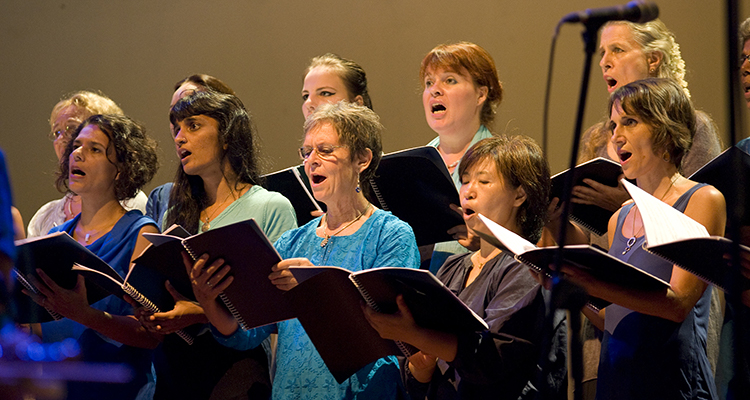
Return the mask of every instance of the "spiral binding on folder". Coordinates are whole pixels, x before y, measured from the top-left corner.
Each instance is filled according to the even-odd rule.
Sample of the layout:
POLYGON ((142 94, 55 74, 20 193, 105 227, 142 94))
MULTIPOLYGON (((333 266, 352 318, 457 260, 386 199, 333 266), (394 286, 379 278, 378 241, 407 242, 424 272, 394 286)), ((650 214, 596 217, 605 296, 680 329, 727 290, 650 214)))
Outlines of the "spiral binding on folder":
POLYGON ((197 260, 198 257, 195 255, 193 251, 188 244, 184 241, 182 241, 182 244, 185 249, 188 253, 192 260, 197 260))
POLYGON ((607 230, 603 231, 584 221, 580 218, 574 215, 570 215, 569 218, 582 227, 594 233, 599 236, 603 235, 607 232, 605 231, 607 230))
POLYGON ((231 301, 227 298, 223 291, 219 296, 231 314, 235 319, 243 330, 249 330, 249 327, 245 321, 231 301))
POLYGON ((369 180, 372 190, 376 197, 382 209, 386 211, 390 211, 386 203, 383 198, 379 189, 374 179, 370 178, 369 180))
MULTIPOLYGON (((123 291, 127 294, 137 302, 150 311, 154 313, 159 313, 161 312, 160 308, 129 284, 126 281, 122 286, 123 291)), ((186 342, 190 345, 192 345, 194 341, 193 337, 182 330, 175 331, 175 333, 186 342)))
MULTIPOLYGON (((29 291, 33 293, 38 294, 39 292, 37 288, 29 282, 26 279, 21 273, 14 269, 13 272, 17 280, 29 291)), ((43 307, 55 320, 59 320, 64 318, 62 315, 48 308, 43 306, 43 307)))
MULTIPOLYGON (((349 278, 358 290, 369 306, 374 310, 378 312, 382 312, 377 304, 372 298, 368 291, 362 286, 354 275, 350 275, 349 278)), ((413 355, 406 344, 398 340, 394 340, 395 344, 404 355, 407 358, 413 355)))

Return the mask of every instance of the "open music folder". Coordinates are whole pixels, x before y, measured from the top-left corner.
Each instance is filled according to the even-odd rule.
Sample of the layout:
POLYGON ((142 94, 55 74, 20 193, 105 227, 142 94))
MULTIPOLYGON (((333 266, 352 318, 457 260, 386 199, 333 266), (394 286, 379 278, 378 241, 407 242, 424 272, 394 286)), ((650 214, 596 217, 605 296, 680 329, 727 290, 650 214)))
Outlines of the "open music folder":
MULTIPOLYGON (((587 186, 582 179, 591 179, 607 186, 618 186, 618 178, 622 173, 622 169, 619 163, 613 161, 602 157, 599 157, 577 165, 574 170, 574 176, 572 186, 587 186)), ((602 235, 607 232, 609 219, 615 213, 595 205, 571 203, 570 208, 570 219, 574 221, 578 224, 598 235, 602 235)), ((570 170, 565 170, 551 177, 551 182, 550 199, 557 197, 562 199, 564 184, 570 170)))
MULTIPOLYGON (((730 253, 733 245, 732 240, 718 236, 710 236, 705 227, 691 218, 628 182, 625 186, 639 209, 643 221, 646 243, 644 248, 648 251, 661 257, 692 273, 708 283, 716 286, 725 291, 729 290, 736 283, 740 290, 750 289, 750 280, 744 278, 725 255, 730 253)), ((739 250, 750 255, 750 248, 739 244, 739 250)))
POLYGON ((286 293, 297 317, 330 371, 338 382, 342 382, 366 365, 380 358, 390 355, 400 355, 409 356, 419 350, 408 344, 381 338, 365 317, 360 305, 364 301, 376 311, 384 313, 398 312, 396 297, 402 295, 416 322, 419 326, 444 332, 470 332, 488 329, 486 323, 460 300, 453 292, 428 271, 408 268, 377 268, 354 272, 338 267, 314 267, 300 266, 289 268, 299 283, 296 287, 286 293))
MULTIPOLYGON (((617 258, 598 248, 590 245, 568 245, 563 247, 563 261, 584 270, 599 280, 616 284, 623 287, 644 290, 660 290, 669 287, 669 283, 617 258)), ((489 230, 489 234, 479 229, 475 229, 476 233, 491 244, 496 247, 514 254, 516 259, 536 271, 549 275, 549 265, 554 264, 555 254, 558 250, 557 246, 544 247, 540 248, 515 233, 496 223, 479 213, 480 219, 489 230)), ((590 296, 588 306, 597 311, 612 303, 590 296)))

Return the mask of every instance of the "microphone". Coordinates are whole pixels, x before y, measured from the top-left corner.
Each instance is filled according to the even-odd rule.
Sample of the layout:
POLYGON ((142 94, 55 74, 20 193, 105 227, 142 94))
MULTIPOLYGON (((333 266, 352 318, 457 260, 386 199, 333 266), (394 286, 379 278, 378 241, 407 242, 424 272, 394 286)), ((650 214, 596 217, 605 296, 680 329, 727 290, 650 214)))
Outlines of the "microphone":
POLYGON ((601 25, 608 21, 621 20, 625 20, 638 23, 644 23, 656 19, 659 13, 657 5, 651 1, 641 0, 636 0, 623 5, 608 7, 589 9, 583 11, 573 12, 565 16, 560 23, 575 23, 580 22, 587 25, 594 24, 601 25))

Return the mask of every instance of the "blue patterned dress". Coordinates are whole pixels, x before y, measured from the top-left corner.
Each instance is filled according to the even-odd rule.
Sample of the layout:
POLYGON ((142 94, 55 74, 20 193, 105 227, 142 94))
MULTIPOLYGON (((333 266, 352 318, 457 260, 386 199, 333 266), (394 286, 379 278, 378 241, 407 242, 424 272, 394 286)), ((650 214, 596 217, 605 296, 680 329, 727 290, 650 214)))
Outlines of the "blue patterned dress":
MULTIPOLYGON (((394 399, 403 390, 396 357, 392 356, 380 359, 366 366, 339 385, 326 366, 298 320, 294 319, 246 331, 239 329, 228 338, 213 330, 217 340, 227 346, 239 349, 245 349, 257 346, 274 330, 278 329, 278 345, 276 355, 276 372, 273 384, 273 399, 394 399)), ((405 223, 388 212, 377 209, 356 233, 346 236, 332 236, 325 247, 320 246, 322 238, 316 235, 315 231, 320 222, 320 217, 299 228, 286 233, 274 244, 282 258, 306 257, 315 265, 330 265, 342 267, 354 272, 370 268, 398 266, 416 268, 419 262, 419 255, 412 229, 405 223)))

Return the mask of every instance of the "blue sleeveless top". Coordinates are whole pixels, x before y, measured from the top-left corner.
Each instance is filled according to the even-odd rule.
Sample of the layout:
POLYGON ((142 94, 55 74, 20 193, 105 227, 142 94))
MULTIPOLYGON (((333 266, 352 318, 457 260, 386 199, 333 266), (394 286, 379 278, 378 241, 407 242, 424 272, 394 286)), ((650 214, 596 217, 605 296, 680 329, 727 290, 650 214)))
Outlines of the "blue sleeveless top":
MULTIPOLYGON (((706 353, 706 332, 711 290, 710 286, 681 324, 661 318, 642 314, 614 304, 607 307, 605 317, 605 329, 598 373, 596 398, 609 400, 624 399, 717 399, 715 384, 706 353)), ((633 203, 623 207, 619 214, 610 254, 664 280, 670 281, 673 264, 643 249, 644 237, 639 237, 630 251, 623 255, 627 240, 620 231, 633 203)), ((693 193, 706 184, 697 184, 681 196, 673 206, 676 210, 684 211, 693 193)))

